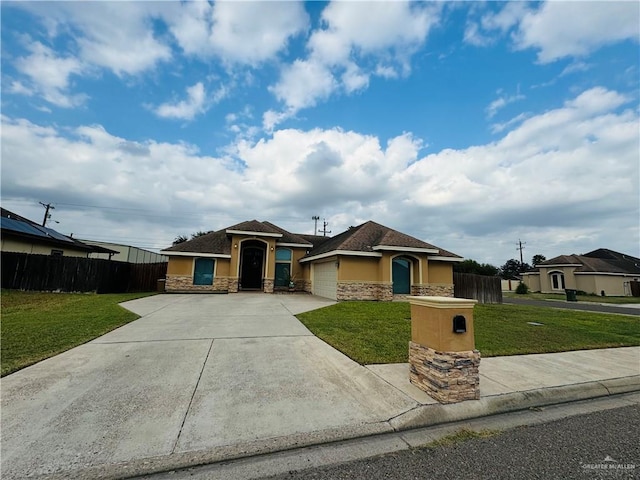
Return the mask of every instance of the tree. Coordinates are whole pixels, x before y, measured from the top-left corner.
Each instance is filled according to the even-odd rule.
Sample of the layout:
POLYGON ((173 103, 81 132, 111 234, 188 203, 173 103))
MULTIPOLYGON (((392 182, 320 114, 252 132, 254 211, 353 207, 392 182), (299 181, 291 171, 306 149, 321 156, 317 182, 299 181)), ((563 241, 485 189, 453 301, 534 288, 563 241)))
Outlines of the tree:
POLYGON ((505 279, 516 279, 522 273, 527 270, 531 268, 526 262, 522 263, 518 260, 514 259, 509 259, 500 269, 500 275, 505 279))
POLYGON ((173 246, 178 244, 183 243, 189 240, 192 240, 201 236, 202 236, 212 232, 211 231, 207 232, 202 231, 198 231, 196 232, 191 234, 190 238, 184 235, 180 235, 175 238, 173 242, 173 246))
POLYGON ((470 259, 465 260, 454 264, 453 268, 455 272, 462 273, 466 273, 489 276, 494 276, 498 274, 499 269, 491 264, 479 263, 477 261, 470 259))
POLYGON ((187 237, 183 235, 180 235, 176 237, 173 242, 173 245, 178 245, 178 244, 186 242, 188 239, 187 237))
POLYGON ((546 259, 545 255, 537 254, 532 257, 532 266, 536 266, 536 265, 545 261, 546 259))

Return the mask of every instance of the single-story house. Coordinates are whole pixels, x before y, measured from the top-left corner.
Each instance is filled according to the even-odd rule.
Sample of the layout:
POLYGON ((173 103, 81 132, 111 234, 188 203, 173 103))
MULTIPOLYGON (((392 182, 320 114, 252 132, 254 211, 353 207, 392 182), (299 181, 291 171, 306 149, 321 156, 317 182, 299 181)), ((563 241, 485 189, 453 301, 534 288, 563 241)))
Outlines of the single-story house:
POLYGON ((535 265, 534 269, 523 274, 523 282, 533 291, 538 291, 544 293, 563 293, 565 289, 572 289, 592 294, 611 296, 620 296, 631 295, 630 281, 640 281, 640 259, 632 256, 607 249, 601 248, 583 255, 562 255, 535 265))
POLYGON ((394 296, 409 295, 432 295, 453 296, 453 263, 463 261, 462 257, 372 221, 353 227, 333 237, 326 237, 291 233, 269 222, 251 220, 192 239, 160 251, 169 258, 165 289, 170 292, 187 292, 200 291, 234 293, 240 291, 262 291, 266 293, 288 289, 291 282, 294 289, 337 300, 392 300, 394 296))
POLYGON ((88 257, 92 252, 109 253, 115 254, 119 252, 98 246, 91 246, 70 237, 62 234, 53 229, 39 225, 35 222, 3 208, 0 208, 1 245, 0 250, 4 252, 11 252, 46 255, 61 256, 88 257))

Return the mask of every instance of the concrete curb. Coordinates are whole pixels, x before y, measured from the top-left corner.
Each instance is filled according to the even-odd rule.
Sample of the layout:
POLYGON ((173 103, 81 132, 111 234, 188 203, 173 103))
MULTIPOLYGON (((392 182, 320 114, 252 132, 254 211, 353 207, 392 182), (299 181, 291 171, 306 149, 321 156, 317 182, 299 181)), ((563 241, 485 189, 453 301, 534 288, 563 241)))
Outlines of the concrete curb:
POLYGON ((397 431, 430 426, 521 410, 583 400, 617 394, 640 391, 640 375, 619 378, 532 390, 485 397, 477 401, 469 401, 448 405, 435 404, 421 406, 400 415, 390 420, 392 427, 397 431))
POLYGON ((382 434, 397 432, 506 413, 633 392, 640 392, 640 375, 632 376, 497 395, 451 405, 432 404, 419 406, 387 421, 324 430, 213 448, 209 449, 141 459, 125 463, 102 465, 31 477, 53 479, 122 479, 233 460, 285 451, 303 447, 314 446, 382 434))

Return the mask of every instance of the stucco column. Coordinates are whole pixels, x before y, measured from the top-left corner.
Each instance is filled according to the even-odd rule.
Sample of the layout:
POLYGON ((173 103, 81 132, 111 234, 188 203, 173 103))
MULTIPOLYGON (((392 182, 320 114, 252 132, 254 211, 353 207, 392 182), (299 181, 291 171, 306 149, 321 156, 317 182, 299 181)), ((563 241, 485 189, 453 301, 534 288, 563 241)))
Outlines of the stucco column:
POLYGON ((480 398, 479 377, 480 352, 475 349, 473 318, 473 310, 476 300, 427 296, 408 297, 411 307, 411 321, 412 337, 409 347, 410 382, 441 403, 452 403, 480 398))

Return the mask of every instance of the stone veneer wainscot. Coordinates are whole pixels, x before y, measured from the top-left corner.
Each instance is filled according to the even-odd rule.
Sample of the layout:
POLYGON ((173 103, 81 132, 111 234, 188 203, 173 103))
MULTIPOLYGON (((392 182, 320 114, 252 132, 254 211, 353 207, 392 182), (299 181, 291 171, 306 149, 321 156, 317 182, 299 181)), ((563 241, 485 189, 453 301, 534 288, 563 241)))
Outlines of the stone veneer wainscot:
POLYGON ((425 346, 410 341, 409 346, 410 382, 428 394, 433 398, 443 404, 455 403, 467 400, 480 400, 479 375, 479 367, 481 356, 478 350, 458 352, 440 352, 425 346))

